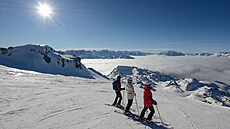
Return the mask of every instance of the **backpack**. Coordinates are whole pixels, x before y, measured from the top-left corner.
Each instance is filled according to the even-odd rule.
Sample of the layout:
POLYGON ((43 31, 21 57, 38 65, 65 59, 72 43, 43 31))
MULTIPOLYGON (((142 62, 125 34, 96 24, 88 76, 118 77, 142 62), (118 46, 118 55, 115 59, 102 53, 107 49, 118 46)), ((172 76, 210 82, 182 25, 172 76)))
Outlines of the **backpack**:
POLYGON ((118 89, 117 88, 117 81, 114 81, 112 84, 113 91, 114 90, 118 89))

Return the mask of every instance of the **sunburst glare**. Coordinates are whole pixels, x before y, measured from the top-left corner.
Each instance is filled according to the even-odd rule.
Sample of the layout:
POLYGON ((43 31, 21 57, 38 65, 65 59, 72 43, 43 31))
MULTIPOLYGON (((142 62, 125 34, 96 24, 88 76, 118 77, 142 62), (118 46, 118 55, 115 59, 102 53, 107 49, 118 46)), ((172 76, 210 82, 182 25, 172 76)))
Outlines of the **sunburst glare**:
POLYGON ((45 3, 39 3, 39 6, 37 8, 39 14, 44 18, 51 18, 51 16, 53 13, 53 8, 49 5, 45 3))

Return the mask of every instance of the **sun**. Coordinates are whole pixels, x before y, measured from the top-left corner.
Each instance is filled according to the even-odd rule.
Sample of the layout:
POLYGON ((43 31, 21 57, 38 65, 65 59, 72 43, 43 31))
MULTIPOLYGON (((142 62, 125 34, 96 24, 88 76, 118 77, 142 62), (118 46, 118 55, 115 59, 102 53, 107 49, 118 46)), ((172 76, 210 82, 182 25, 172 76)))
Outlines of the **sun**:
POLYGON ((47 18, 51 18, 52 13, 53 15, 53 10, 51 6, 45 3, 41 4, 43 3, 39 3, 39 6, 37 8, 38 12, 42 17, 47 18))

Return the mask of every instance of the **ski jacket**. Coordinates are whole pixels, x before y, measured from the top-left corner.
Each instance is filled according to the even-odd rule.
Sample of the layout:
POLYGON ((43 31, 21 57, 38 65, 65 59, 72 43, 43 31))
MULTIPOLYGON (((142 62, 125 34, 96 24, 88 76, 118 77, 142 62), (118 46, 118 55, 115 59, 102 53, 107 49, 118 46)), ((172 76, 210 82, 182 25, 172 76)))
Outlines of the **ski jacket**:
POLYGON ((116 87, 117 85, 116 90, 117 91, 121 91, 122 90, 120 81, 117 80, 116 83, 116 87))
POLYGON ((132 98, 136 95, 135 94, 134 88, 132 83, 126 83, 126 87, 127 95, 128 100, 134 99, 132 98))
POLYGON ((144 88, 144 106, 147 107, 152 107, 153 101, 152 96, 151 89, 146 86, 144 88))

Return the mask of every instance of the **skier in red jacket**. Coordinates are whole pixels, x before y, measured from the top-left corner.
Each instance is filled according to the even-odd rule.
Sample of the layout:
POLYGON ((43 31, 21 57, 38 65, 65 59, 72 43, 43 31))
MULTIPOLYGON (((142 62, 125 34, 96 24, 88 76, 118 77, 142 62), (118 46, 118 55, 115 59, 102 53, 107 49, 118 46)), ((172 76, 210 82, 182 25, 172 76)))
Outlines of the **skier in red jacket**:
POLYGON ((153 103, 155 105, 157 105, 157 102, 156 101, 152 99, 151 87, 151 83, 146 83, 144 89, 144 107, 141 112, 140 119, 143 119, 146 111, 148 109, 151 111, 148 116, 146 120, 146 122, 150 122, 152 119, 152 117, 155 112, 153 107, 153 103))

